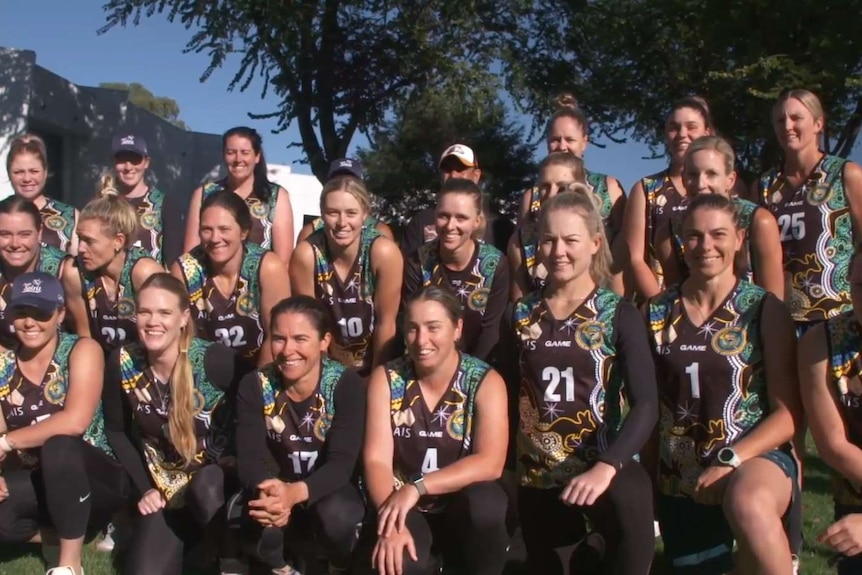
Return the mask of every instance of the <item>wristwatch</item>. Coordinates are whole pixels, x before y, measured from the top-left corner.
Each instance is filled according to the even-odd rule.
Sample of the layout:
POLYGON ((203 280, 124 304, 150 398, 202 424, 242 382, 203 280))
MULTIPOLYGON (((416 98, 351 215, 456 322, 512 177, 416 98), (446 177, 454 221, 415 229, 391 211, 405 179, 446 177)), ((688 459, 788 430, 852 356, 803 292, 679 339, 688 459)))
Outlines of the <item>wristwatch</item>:
POLYGON ((4 452, 9 453, 14 450, 9 443, 7 437, 7 433, 3 432, 5 433, 0 434, 0 449, 4 452))
POLYGON ((742 461, 736 453, 731 447, 724 447, 717 452, 717 461, 720 465, 737 468, 741 465, 742 461))
POLYGON ((414 485, 421 496, 425 496, 428 494, 427 489, 424 483, 424 476, 421 472, 411 477, 410 481, 414 485))

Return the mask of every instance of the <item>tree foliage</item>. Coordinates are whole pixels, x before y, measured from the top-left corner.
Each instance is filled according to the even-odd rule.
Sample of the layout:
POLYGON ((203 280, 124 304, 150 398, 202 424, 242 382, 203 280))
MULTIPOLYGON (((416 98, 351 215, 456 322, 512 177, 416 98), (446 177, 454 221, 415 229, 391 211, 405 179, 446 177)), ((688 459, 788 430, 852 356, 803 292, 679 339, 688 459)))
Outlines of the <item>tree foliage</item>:
POLYGON ((513 193, 521 192, 533 179, 536 167, 532 159, 532 148, 523 138, 525 130, 512 120, 498 93, 498 85, 488 73, 469 86, 453 83, 439 83, 412 94, 397 105, 393 114, 370 132, 371 147, 358 150, 365 167, 370 188, 388 202, 387 219, 397 224, 406 222, 414 213, 432 204, 439 185, 438 161, 442 152, 453 143, 464 143, 473 149, 483 173, 484 191, 490 195, 495 207, 508 212, 517 204, 510 201, 513 193))
POLYGON ((151 91, 141 84, 134 82, 130 84, 114 82, 99 83, 100 88, 112 89, 128 91, 129 95, 129 101, 143 108, 164 119, 182 129, 187 131, 188 127, 183 121, 179 119, 180 111, 179 106, 175 100, 171 98, 162 96, 155 96, 151 91))
POLYGON ((280 109, 262 117, 278 117, 281 131, 296 121, 302 141, 290 144, 302 147, 316 176, 324 177, 329 160, 345 156, 356 131, 364 132, 381 122, 392 106, 412 90, 426 85, 434 78, 447 77, 464 61, 486 70, 497 55, 500 37, 513 33, 522 0, 217 0, 205 3, 198 0, 109 0, 105 7, 108 21, 102 30, 139 23, 141 19, 160 13, 194 31, 186 51, 209 54, 211 61, 201 80, 235 56, 241 60, 229 88, 247 89, 256 78, 263 78, 264 94, 271 89, 281 100, 280 109))
POLYGON ((560 3, 547 0, 536 0, 534 10, 520 22, 521 33, 512 36, 512 49, 509 58, 511 87, 528 109, 545 118, 549 111, 549 95, 565 90, 575 93, 599 134, 612 137, 625 133, 648 142, 657 150, 662 140, 661 131, 671 101, 694 94, 706 97, 719 130, 732 141, 746 167, 755 172, 777 158, 769 113, 775 98, 783 88, 805 87, 819 94, 829 115, 828 150, 846 156, 851 150, 862 119, 862 43, 858 42, 858 16, 862 11, 861 0, 803 0, 783 6, 766 0, 724 2, 719 0, 564 0, 560 3))

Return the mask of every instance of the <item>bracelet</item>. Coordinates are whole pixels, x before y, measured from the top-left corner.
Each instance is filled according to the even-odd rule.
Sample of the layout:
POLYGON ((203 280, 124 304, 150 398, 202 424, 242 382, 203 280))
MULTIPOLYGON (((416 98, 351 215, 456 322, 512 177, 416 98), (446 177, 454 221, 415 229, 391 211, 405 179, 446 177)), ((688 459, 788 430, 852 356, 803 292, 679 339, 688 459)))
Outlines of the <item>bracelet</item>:
POLYGON ((6 453, 10 453, 14 450, 9 443, 6 432, 0 435, 0 450, 6 453))

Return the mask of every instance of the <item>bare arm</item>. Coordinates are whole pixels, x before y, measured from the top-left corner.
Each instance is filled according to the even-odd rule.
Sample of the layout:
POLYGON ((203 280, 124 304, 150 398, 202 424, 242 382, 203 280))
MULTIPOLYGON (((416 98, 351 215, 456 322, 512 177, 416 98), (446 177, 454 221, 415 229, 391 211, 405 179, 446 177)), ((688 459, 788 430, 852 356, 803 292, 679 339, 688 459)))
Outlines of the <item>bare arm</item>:
POLYGON ((87 306, 82 293, 82 287, 80 275, 74 259, 69 258, 65 260, 63 264, 62 281, 64 292, 67 315, 67 319, 75 333, 82 337, 90 337, 90 327, 87 310, 87 306))
POLYGON ((78 209, 74 209, 74 228, 71 235, 69 247, 67 251, 71 256, 76 256, 78 252, 78 247, 79 241, 77 233, 77 228, 80 214, 78 209))
POLYGON ((203 187, 198 187, 192 194, 188 211, 186 217, 185 238, 183 246, 183 252, 189 251, 200 243, 199 233, 200 217, 200 210, 202 202, 203 187))
POLYGON ((626 252, 627 248, 622 232, 624 214, 626 202, 626 196, 620 182, 612 176, 607 176, 606 181, 612 206, 608 222, 612 234, 607 239, 612 255, 612 271, 611 289, 619 295, 626 296, 625 273, 627 266, 628 256, 626 252))
POLYGON ((522 192, 517 221, 517 226, 523 225, 526 221, 530 212, 533 187, 522 192))
POLYGON ((761 336, 768 388, 767 392, 771 411, 753 430, 733 445, 734 450, 743 462, 776 448, 792 440, 797 426, 802 426, 802 410, 799 389, 799 382, 796 358, 797 350, 794 325, 789 313, 780 301, 768 296, 763 304, 761 328, 761 336))
POLYGON ((52 416, 23 428, 12 431, 7 436, 10 446, 16 449, 27 449, 41 446, 50 438, 57 435, 82 436, 91 423, 102 394, 102 380, 104 369, 104 356, 101 347, 92 339, 82 338, 74 346, 69 359, 69 383, 63 409, 52 416))
POLYGON ((510 301, 514 302, 518 300, 529 291, 529 279, 527 270, 521 252, 519 242, 519 232, 520 228, 517 228, 508 241, 507 250, 507 257, 509 262, 510 276, 510 293, 509 297, 510 301))
POLYGON ((258 358, 258 367, 264 366, 272 361, 271 348, 270 328, 269 323, 271 310, 277 303, 290 296, 290 287, 286 275, 283 263, 275 253, 267 252, 261 261, 260 274, 261 306, 260 315, 265 337, 258 358))
POLYGON ((807 331, 800 342, 799 367, 801 394, 811 433, 819 454, 826 464, 851 481, 862 482, 862 449, 849 441, 846 424, 841 414, 837 390, 831 384, 827 341, 825 325, 821 324, 807 331))
POLYGON ((390 388, 384 368, 379 366, 371 374, 367 389, 366 424, 364 447, 362 451, 363 456, 364 474, 369 497, 375 509, 379 508, 394 490, 394 445, 390 409, 390 388))
POLYGON ((507 396, 505 384, 501 376, 496 371, 490 370, 480 385, 476 397, 476 412, 473 435, 473 453, 439 470, 425 475, 424 483, 429 494, 436 495, 456 492, 474 483, 495 480, 501 476, 506 458, 509 438, 507 396))
POLYGON ((853 230, 855 238, 858 238, 860 233, 862 233, 862 169, 857 163, 849 162, 845 165, 844 174, 844 184, 846 197, 849 204, 853 230))
POLYGON ((306 240, 298 243, 292 255, 289 267, 290 288, 292 293, 296 295, 305 295, 314 297, 315 293, 315 286, 314 255, 312 246, 306 240))
POLYGON ((145 281, 152 275, 166 272, 165 268, 155 260, 150 258, 142 258, 136 262, 132 270, 132 281, 135 291, 137 292, 145 281))
POLYGON ((394 243, 395 239, 394 233, 389 225, 384 222, 378 220, 375 227, 378 232, 383 236, 393 241, 394 243))
POLYGON ((396 326, 397 316, 400 306, 404 263, 400 251, 395 243, 382 236, 373 242, 370 257, 376 281, 376 286, 374 295, 375 325, 372 337, 373 355, 373 362, 374 368, 389 360, 393 354, 393 347, 396 337, 396 326))
POLYGON ((672 228, 670 223, 664 228, 656 231, 655 244, 655 252, 663 271, 664 275, 665 285, 668 286, 681 283, 683 279, 684 270, 680 263, 672 228))
POLYGON ((777 223, 773 215, 767 210, 763 208, 758 208, 753 215, 752 234, 750 240, 751 252, 755 283, 773 294, 781 300, 785 298, 785 286, 783 266, 783 255, 777 223))
POLYGON ((640 295, 647 298, 660 293, 659 285, 652 271, 647 263, 647 208, 646 196, 642 183, 638 182, 632 189, 625 206, 622 231, 628 250, 628 259, 630 271, 635 288, 640 295))
POLYGON ((276 204, 272 233, 272 238, 273 250, 283 262, 283 266, 288 266, 294 247, 294 234, 293 213, 289 195, 287 191, 282 188, 279 188, 276 204))

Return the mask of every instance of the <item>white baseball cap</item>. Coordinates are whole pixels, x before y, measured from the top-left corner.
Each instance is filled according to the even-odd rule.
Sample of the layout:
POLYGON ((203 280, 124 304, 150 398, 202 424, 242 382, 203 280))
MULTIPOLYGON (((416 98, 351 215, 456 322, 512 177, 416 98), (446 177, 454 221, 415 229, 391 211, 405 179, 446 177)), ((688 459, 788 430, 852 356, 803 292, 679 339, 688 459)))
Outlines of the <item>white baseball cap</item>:
POLYGON ((474 152, 470 147, 462 144, 454 144, 446 149, 441 156, 438 164, 438 168, 442 165, 443 161, 450 157, 455 157, 466 167, 474 168, 478 167, 474 152))

